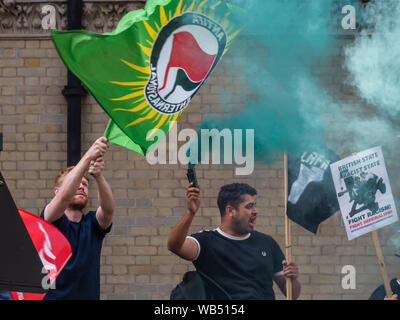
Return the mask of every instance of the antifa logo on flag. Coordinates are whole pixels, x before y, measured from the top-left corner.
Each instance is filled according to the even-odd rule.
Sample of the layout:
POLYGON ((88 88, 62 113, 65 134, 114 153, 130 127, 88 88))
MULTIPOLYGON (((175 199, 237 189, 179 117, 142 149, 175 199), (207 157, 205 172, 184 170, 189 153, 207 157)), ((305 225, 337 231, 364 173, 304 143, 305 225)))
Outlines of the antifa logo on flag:
POLYGON ((150 106, 158 112, 165 114, 174 114, 180 112, 190 101, 222 56, 227 42, 227 37, 223 28, 206 16, 198 13, 188 12, 172 19, 162 28, 154 43, 150 58, 151 74, 145 88, 145 96, 150 106))
POLYGON ((317 232, 319 224, 330 217, 339 210, 339 207, 329 165, 333 162, 340 160, 339 156, 329 149, 310 152, 306 151, 302 153, 288 155, 288 191, 289 189, 287 208, 287 214, 290 219, 309 231, 315 233, 317 232))
POLYGON ((203 51, 192 34, 187 31, 175 33, 173 36, 172 47, 170 57, 165 74, 163 86, 159 89, 160 93, 167 85, 168 75, 172 68, 178 68, 175 82, 172 89, 165 97, 166 100, 176 89, 179 84, 185 91, 189 91, 193 90, 200 85, 200 81, 204 80, 211 67, 216 55, 209 55, 203 51))

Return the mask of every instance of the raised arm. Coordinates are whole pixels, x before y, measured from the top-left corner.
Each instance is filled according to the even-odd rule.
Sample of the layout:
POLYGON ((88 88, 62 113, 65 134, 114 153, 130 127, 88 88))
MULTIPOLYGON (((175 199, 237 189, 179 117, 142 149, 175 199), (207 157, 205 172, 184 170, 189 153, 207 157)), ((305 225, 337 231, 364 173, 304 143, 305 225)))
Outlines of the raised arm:
POLYGON ((108 148, 107 139, 103 137, 97 139, 73 169, 65 177, 60 186, 55 186, 54 191, 55 195, 51 201, 46 207, 44 211, 44 219, 50 222, 53 222, 57 220, 62 216, 79 187, 85 172, 92 160, 96 159, 104 154, 108 148))
POLYGON ((168 238, 168 249, 183 259, 191 261, 197 256, 199 249, 197 243, 193 239, 187 238, 188 232, 194 217, 200 205, 200 192, 199 188, 193 187, 193 182, 186 188, 186 199, 187 209, 184 215, 173 229, 172 229, 168 238))
POLYGON ((113 218, 115 208, 113 195, 110 187, 108 183, 102 173, 104 166, 104 157, 100 157, 90 163, 89 173, 94 177, 98 187, 98 196, 99 206, 96 212, 96 218, 100 226, 105 230, 111 225, 113 218))

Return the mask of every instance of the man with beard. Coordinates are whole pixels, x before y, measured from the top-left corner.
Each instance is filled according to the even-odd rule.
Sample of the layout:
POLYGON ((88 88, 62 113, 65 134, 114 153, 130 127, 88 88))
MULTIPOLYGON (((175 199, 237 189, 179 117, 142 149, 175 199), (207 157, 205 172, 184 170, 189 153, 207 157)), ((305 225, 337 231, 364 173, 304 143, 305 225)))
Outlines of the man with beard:
POLYGON ((110 231, 114 212, 114 201, 110 187, 102 173, 104 166, 104 155, 109 147, 108 141, 104 136, 95 141, 76 166, 67 168, 56 177, 54 191, 55 196, 47 206, 42 210, 41 217, 50 222, 60 230, 69 241, 72 251, 71 257, 55 281, 55 289, 49 289, 44 299, 75 299, 100 299, 100 257, 103 240, 106 234, 110 231), (96 211, 90 211, 84 215, 83 211, 88 201, 89 178, 86 174, 87 168, 89 172, 97 183, 99 207, 96 211))
POLYGON ((221 217, 221 225, 213 231, 203 231, 187 236, 193 219, 200 206, 200 190, 191 183, 188 187, 186 193, 187 212, 171 231, 168 240, 168 249, 182 258, 193 262, 196 269, 206 280, 207 299, 224 299, 229 298, 237 300, 275 299, 273 288, 273 280, 286 296, 286 278, 292 278, 292 296, 296 300, 300 293, 300 284, 297 279, 299 274, 297 265, 293 262, 288 264, 279 246, 272 237, 254 230, 256 218, 258 214, 255 197, 257 193, 255 189, 246 184, 236 183, 223 186, 220 190, 217 201, 221 217))

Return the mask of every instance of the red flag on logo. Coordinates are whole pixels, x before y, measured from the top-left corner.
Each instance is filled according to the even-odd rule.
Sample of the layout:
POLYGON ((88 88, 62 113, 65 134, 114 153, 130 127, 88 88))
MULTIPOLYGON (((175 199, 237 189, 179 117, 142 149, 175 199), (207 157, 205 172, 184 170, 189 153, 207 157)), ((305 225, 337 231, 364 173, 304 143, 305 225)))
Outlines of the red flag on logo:
POLYGON ((212 66, 216 56, 208 54, 202 49, 194 37, 191 33, 185 31, 173 34, 173 40, 170 58, 164 78, 163 87, 158 90, 161 91, 166 87, 168 76, 170 69, 174 67, 181 68, 185 71, 190 80, 194 82, 198 82, 204 80, 212 66))
MULTIPOLYGON (((69 242, 61 232, 54 226, 52 224, 37 216, 21 209, 18 210, 35 247, 44 267, 44 272, 47 272, 47 282, 44 277, 43 283, 50 288, 55 285, 55 280, 71 256, 72 252, 69 242)), ((10 292, 11 298, 14 300, 42 300, 45 294, 17 292, 10 292)))

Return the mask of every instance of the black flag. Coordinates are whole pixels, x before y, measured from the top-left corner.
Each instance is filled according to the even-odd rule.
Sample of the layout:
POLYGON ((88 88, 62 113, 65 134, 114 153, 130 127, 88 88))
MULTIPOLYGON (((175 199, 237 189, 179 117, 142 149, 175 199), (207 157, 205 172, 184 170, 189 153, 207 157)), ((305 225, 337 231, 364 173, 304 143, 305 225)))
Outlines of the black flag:
POLYGON ((36 293, 47 293, 42 284, 42 281, 44 276, 42 272, 43 265, 32 240, 18 211, 18 210, 5 181, 0 171, 0 201, 1 205, 0 216, 1 221, 0 226, 0 255, 1 259, 0 268, 0 290, 29 292, 36 293))
POLYGON ((288 154, 288 191, 287 214, 290 219, 309 231, 316 234, 318 229, 319 224, 331 216, 339 210, 339 206, 333 181, 330 169, 330 163, 340 160, 339 156, 329 149, 318 148, 314 150, 306 151, 296 154, 288 154))

